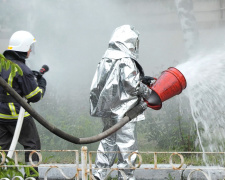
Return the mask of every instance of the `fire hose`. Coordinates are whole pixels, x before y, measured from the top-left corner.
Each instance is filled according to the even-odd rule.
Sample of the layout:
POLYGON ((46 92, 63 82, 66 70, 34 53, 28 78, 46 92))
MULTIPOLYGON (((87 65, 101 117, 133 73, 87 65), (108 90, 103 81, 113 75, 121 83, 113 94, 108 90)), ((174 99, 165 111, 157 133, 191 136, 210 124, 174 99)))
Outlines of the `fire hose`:
POLYGON ((14 152, 18 141, 22 126, 24 118, 24 115, 25 111, 23 107, 21 105, 18 118, 15 130, 11 144, 9 150, 7 154, 7 157, 12 158, 14 152))
POLYGON ((4 90, 10 94, 27 112, 43 126, 51 132, 56 135, 63 139, 76 144, 87 144, 97 142, 115 132, 123 126, 128 122, 143 112, 147 107, 146 103, 143 102, 127 112, 127 115, 116 124, 107 130, 97 135, 91 137, 81 138, 76 137, 66 133, 48 122, 30 106, 14 89, 10 87, 6 81, 1 77, 0 78, 0 86, 2 86, 4 90))

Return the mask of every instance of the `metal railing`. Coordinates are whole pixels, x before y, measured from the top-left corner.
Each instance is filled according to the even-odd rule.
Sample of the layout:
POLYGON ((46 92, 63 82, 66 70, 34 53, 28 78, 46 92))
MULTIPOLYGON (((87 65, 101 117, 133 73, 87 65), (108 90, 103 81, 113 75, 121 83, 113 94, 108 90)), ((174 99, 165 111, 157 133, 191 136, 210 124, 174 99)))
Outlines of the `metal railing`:
MULTIPOLYGON (((0 170, 5 167, 5 169, 14 167, 18 168, 29 167, 38 167, 40 171, 41 168, 45 170, 42 176, 43 176, 44 180, 52 179, 51 175, 51 171, 54 169, 59 172, 63 179, 77 179, 81 178, 82 180, 95 179, 93 175, 93 171, 97 169, 94 165, 93 159, 98 152, 96 151, 88 151, 87 147, 83 146, 80 151, 76 150, 51 150, 31 151, 29 157, 30 165, 20 164, 19 162, 21 158, 19 155, 25 151, 21 150, 15 150, 13 159, 15 164, 11 165, 7 164, 7 159, 6 155, 7 151, 0 151, 0 170), (45 164, 47 163, 44 156, 41 154, 50 153, 62 153, 70 153, 70 156, 62 156, 65 158, 69 159, 71 164, 65 163, 67 164, 45 164), (32 155, 37 154, 39 158, 39 162, 32 162, 32 155), (63 168, 70 168, 71 173, 65 173, 63 168)), ((188 155, 201 155, 206 154, 211 155, 215 158, 218 154, 224 156, 225 152, 163 152, 130 152, 129 159, 128 157, 130 166, 129 169, 146 171, 151 170, 160 171, 164 170, 177 171, 182 171, 189 170, 187 177, 186 175, 187 180, 191 180, 197 172, 201 174, 207 180, 211 180, 210 176, 207 172, 207 170, 213 170, 215 173, 215 167, 209 166, 203 166, 199 168, 195 166, 186 168, 188 167, 185 164, 185 157, 188 155), (158 162, 161 155, 166 156, 167 167, 160 167, 160 164, 158 162), (143 156, 148 157, 150 166, 146 167, 143 167, 143 156), (137 155, 137 161, 134 167, 130 160, 132 155, 137 155)), ((123 171, 125 169, 113 168, 107 168, 108 172, 106 179, 111 176, 114 171, 118 171, 122 175, 124 180, 128 179, 123 171)), ((224 171, 225 169, 224 167, 216 167, 216 170, 224 171)), ((16 176, 11 179, 14 180, 18 179, 23 180, 23 178, 21 177, 16 176)), ((1 180, 9 180, 9 178, 5 177, 0 179, 1 180)), ((24 180, 33 180, 34 178, 30 177, 24 180)))

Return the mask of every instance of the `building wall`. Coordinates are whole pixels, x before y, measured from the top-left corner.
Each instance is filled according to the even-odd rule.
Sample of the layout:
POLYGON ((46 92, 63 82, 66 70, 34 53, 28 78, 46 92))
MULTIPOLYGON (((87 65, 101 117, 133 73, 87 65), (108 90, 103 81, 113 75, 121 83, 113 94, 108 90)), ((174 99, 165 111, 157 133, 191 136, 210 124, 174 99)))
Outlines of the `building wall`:
MULTIPOLYGON (((180 46, 180 40, 176 38, 183 34, 180 31, 180 26, 178 18, 176 12, 176 8, 174 4, 174 0, 137 0, 126 0, 124 1, 115 1, 115 3, 122 3, 121 7, 122 6, 126 7, 127 10, 124 16, 135 21, 136 26, 141 27, 144 37, 148 35, 144 35, 149 32, 157 34, 159 38, 161 37, 160 32, 164 32, 163 36, 171 37, 178 45, 176 46, 180 46)), ((197 22, 198 27, 200 31, 203 30, 203 34, 207 29, 216 28, 225 28, 225 0, 193 0, 194 4, 194 12, 197 22), (220 10, 221 7, 224 10, 220 10)), ((3 27, 0 19, 0 53, 7 47, 8 43, 8 39, 11 35, 17 28, 11 29, 4 25, 3 27)), ((25 23, 23 23, 28 25, 30 20, 32 16, 32 11, 26 20, 24 18, 25 23)), ((28 27, 24 26, 23 25, 24 29, 29 29, 28 27)), ((31 0, 31 6, 35 3, 31 0)), ((4 14, 4 17, 7 17, 9 15, 4 14)))

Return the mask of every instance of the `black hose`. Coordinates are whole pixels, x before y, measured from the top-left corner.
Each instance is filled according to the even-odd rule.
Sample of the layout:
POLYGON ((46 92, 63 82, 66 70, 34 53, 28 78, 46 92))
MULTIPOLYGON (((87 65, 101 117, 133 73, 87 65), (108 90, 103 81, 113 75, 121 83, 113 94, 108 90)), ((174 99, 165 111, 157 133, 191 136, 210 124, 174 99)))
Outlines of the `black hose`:
POLYGON ((132 119, 143 112, 146 108, 146 104, 145 103, 141 104, 138 105, 126 113, 128 114, 116 124, 107 130, 97 135, 90 137, 82 138, 78 138, 69 134, 68 134, 49 123, 31 107, 16 91, 7 84, 5 80, 1 77, 0 78, 0 84, 4 89, 7 92, 22 106, 25 110, 43 126, 51 132, 63 139, 76 144, 87 144, 96 142, 106 137, 115 132, 123 126, 132 119))

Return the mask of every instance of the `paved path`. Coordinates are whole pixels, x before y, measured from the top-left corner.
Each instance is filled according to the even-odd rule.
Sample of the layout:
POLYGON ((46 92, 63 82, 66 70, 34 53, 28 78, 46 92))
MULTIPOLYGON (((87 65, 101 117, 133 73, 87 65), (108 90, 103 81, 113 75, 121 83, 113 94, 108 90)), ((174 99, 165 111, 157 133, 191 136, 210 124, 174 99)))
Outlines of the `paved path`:
MULTIPOLYGON (((201 166, 188 166, 184 165, 181 170, 173 170, 169 164, 164 164, 158 165, 158 169, 153 169, 155 165, 147 164, 142 164, 140 168, 135 170, 135 176, 137 180, 181 180, 186 180, 189 174, 196 169, 200 170, 192 173, 191 179, 198 180, 207 180, 207 177, 203 174, 205 173, 208 177, 208 171, 205 167, 201 166), (203 172, 200 171, 203 170, 203 172)), ((63 180, 65 179, 60 172, 61 170, 66 176, 70 177, 73 177, 76 173, 76 167, 73 165, 60 164, 54 165, 42 165, 42 163, 39 167, 40 179, 44 179, 46 172, 50 167, 50 166, 54 167, 55 166, 60 167, 60 171, 59 168, 53 168, 49 170, 47 174, 48 180, 63 180)), ((219 167, 210 167, 209 169, 211 169, 210 176, 211 174, 211 180, 222 180, 225 176, 225 172, 223 168, 219 167)), ((111 174, 114 179, 118 173, 115 171, 111 174)), ((79 176, 81 180, 81 172, 79 176)), ((114 165, 113 168, 116 168, 116 165, 114 165)), ((176 168, 180 165, 175 165, 176 168)))

